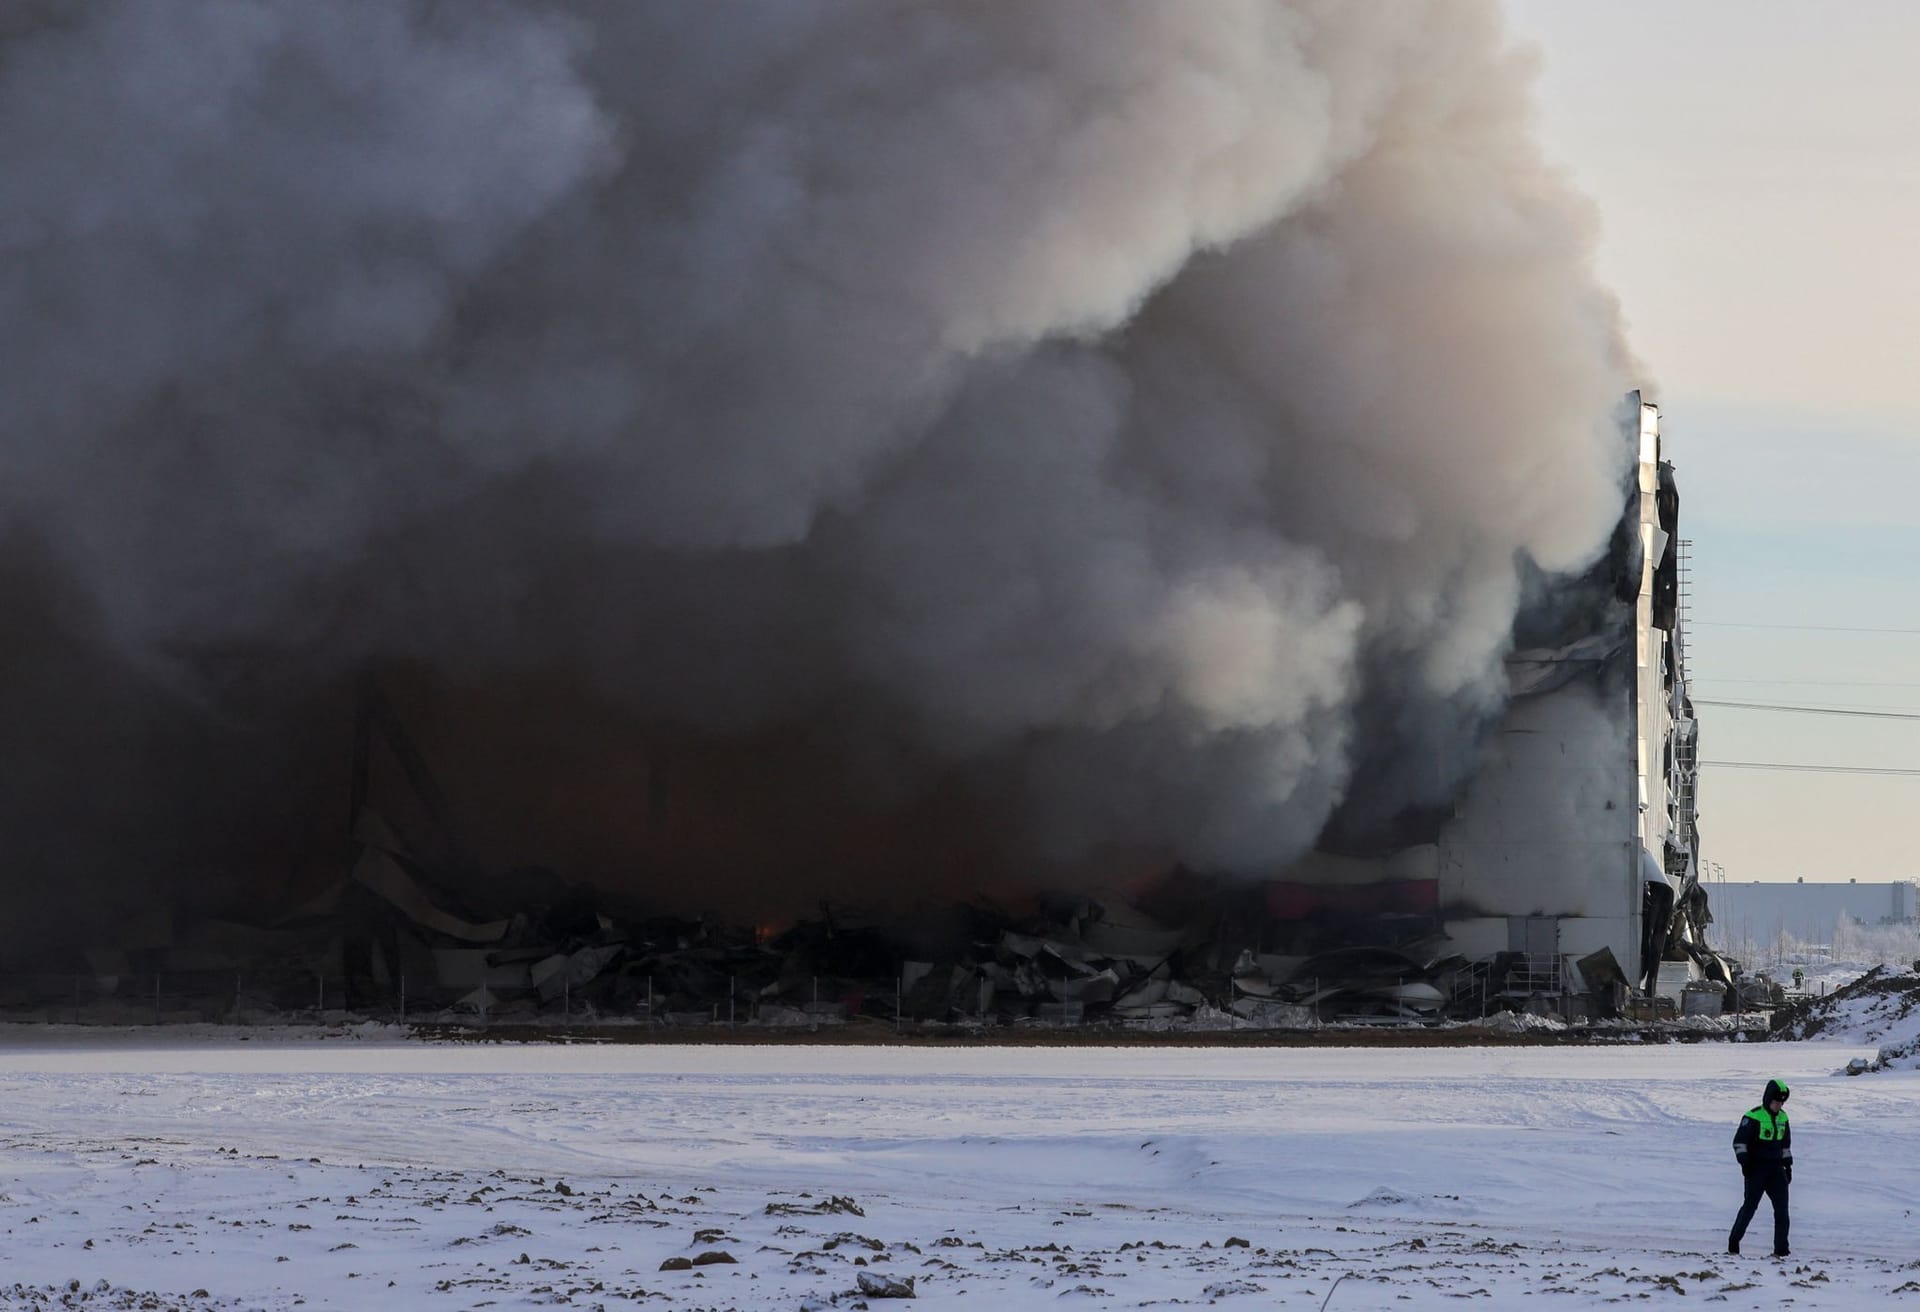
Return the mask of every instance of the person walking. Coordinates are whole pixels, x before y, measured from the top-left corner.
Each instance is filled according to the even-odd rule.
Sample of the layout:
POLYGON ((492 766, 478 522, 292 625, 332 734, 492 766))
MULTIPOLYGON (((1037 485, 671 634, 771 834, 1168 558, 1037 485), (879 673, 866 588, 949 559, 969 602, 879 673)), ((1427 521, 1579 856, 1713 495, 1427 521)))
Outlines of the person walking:
POLYGON ((1732 1144, 1744 1178, 1744 1197, 1729 1236, 1727 1253, 1738 1256, 1743 1236, 1763 1194, 1772 1202, 1774 1223, 1773 1256, 1789 1257, 1789 1187, 1792 1176, 1791 1130, 1784 1106, 1790 1091, 1784 1082, 1774 1077, 1764 1085, 1761 1105, 1745 1113, 1736 1129, 1732 1144))

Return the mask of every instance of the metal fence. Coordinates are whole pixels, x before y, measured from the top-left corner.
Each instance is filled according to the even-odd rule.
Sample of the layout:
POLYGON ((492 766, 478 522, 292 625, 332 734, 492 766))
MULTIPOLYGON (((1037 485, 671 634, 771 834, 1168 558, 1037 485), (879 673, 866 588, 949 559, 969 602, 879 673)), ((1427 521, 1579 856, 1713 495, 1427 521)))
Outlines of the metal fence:
MULTIPOLYGON (((401 976, 380 984, 358 977, 281 970, 268 972, 224 971, 151 972, 101 976, 90 973, 0 972, 0 1023, 124 1026, 182 1024, 334 1026, 362 1022, 470 1025, 482 1027, 507 1024, 690 1027, 813 1027, 838 1024, 860 1011, 862 996, 821 1001, 816 987, 809 1002, 764 1001, 729 982, 727 997, 695 1001, 656 993, 652 978, 633 982, 614 997, 604 988, 581 997, 568 982, 546 997, 531 989, 495 995, 488 990, 401 976)), ((879 1019, 898 1021, 898 988, 885 992, 884 1001, 895 1004, 879 1019)))

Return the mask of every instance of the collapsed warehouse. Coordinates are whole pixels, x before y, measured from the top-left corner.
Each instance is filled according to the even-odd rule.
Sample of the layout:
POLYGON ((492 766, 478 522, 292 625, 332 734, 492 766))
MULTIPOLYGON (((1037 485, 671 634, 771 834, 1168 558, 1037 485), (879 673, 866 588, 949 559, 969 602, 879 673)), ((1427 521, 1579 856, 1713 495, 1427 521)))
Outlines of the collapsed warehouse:
POLYGON ((0 103, 11 166, 0 203, 1 722, 1 1001, 49 1015, 515 1014, 693 1020, 905 1014, 998 1020, 1421 1019, 1509 1006, 1603 1014, 1726 972, 1703 946, 1673 487, 1650 406, 1617 407, 1638 372, 1614 298, 1594 281, 1594 217, 1532 139, 1529 58, 1510 44, 1496 0, 1380 6, 1072 0, 1041 6, 590 5, 577 0, 341 7, 268 0, 258 6, 18 5, 0 15, 0 75, 34 91, 0 103))
POLYGON ((1166 1024, 1212 1019, 1283 1028, 1337 1021, 1427 1023, 1517 1009, 1575 1019, 1658 1013, 1699 981, 1732 984, 1731 964, 1706 947, 1694 781, 1697 731, 1686 689, 1676 480, 1660 453, 1658 409, 1634 393, 1623 412, 1636 459, 1619 531, 1586 575, 1558 583, 1522 615, 1508 662, 1511 701, 1483 737, 1476 767, 1451 805, 1398 816, 1370 851, 1340 848, 1337 817, 1316 849, 1265 881, 1171 867, 1101 893, 1039 896, 1017 914, 983 899, 887 924, 828 906, 783 928, 650 913, 539 870, 489 876, 465 847, 435 771, 376 681, 360 688, 350 776, 350 860, 323 889, 255 924, 215 918, 176 927, 162 914, 88 949, 84 988, 56 975, 14 982, 13 1006, 95 1005, 100 1015, 153 1006, 163 1014, 215 1017, 303 1012, 493 1018, 606 1018, 672 1024, 823 1025, 864 1016, 900 1021, 1166 1024))

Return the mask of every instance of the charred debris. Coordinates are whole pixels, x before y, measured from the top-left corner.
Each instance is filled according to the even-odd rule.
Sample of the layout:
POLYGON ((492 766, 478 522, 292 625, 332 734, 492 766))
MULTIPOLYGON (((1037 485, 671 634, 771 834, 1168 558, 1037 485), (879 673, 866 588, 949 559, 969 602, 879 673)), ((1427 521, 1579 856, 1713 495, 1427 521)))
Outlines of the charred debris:
POLYGON ((1610 949, 1550 957, 1517 950, 1467 958, 1448 943, 1447 924, 1473 909, 1420 904, 1386 907, 1327 897, 1303 913, 1279 895, 1293 886, 1225 879, 1176 868, 1123 894, 1038 896, 1018 912, 981 901, 902 918, 867 917, 823 903, 816 915, 776 928, 653 913, 539 869, 488 877, 462 847, 437 781, 389 702, 369 683, 360 700, 352 768, 350 844, 342 874, 327 888, 266 918, 187 918, 160 911, 121 925, 68 970, 0 978, 0 1009, 15 1016, 102 1022, 394 1019, 462 1024, 626 1024, 684 1029, 720 1025, 792 1030, 859 1023, 978 1029, 1012 1026, 1161 1030, 1302 1029, 1328 1025, 1424 1027, 1485 1017, 1544 1017, 1563 1022, 1679 1018, 1682 999, 1641 996, 1610 949))
POLYGON ((462 847, 437 780, 391 705, 371 683, 360 698, 352 766, 350 844, 342 874, 327 888, 264 919, 183 919, 160 911, 121 926, 69 970, 0 979, 0 1005, 13 1014, 100 1021, 369 1019, 545 1025, 599 1021, 683 1028, 719 1025, 802 1028, 853 1024, 1300 1028, 1335 1022, 1418 1025, 1514 1010, 1568 1017, 1616 1014, 1627 986, 1606 953, 1568 979, 1540 977, 1519 953, 1477 962, 1439 953, 1438 915, 1321 910, 1301 919, 1274 916, 1267 887, 1173 870, 1128 897, 1040 896, 1018 914, 983 901, 886 921, 822 903, 816 915, 777 928, 654 914, 537 869, 488 877, 462 847))
POLYGON ((1045 896, 1021 916, 980 901, 893 923, 864 920, 832 907, 780 929, 612 911, 589 891, 522 872, 510 906, 441 885, 372 818, 364 820, 361 858, 339 888, 267 925, 211 920, 176 927, 160 916, 127 928, 126 943, 88 950, 82 971, 13 979, 6 1008, 92 1021, 354 1019, 546 1024, 583 1022, 807 1028, 861 1022, 968 1026, 1092 1026, 1158 1030, 1433 1024, 1508 1012, 1577 1019, 1619 1016, 1626 986, 1607 953, 1547 982, 1517 952, 1478 962, 1431 954, 1432 925, 1397 924, 1391 941, 1324 947, 1343 938, 1339 926, 1272 923, 1248 889, 1175 870, 1136 902, 1045 896))
POLYGON ((1546 973, 1522 951, 1473 960, 1446 953, 1437 917, 1274 920, 1263 888, 1174 870, 1131 898, 1040 897, 1020 915, 983 901, 898 920, 869 919, 823 903, 815 915, 778 928, 624 910, 590 890, 529 870, 488 885, 441 880, 375 812, 363 811, 352 873, 323 895, 263 924, 214 919, 176 925, 162 915, 125 927, 117 943, 88 950, 78 971, 0 980, 5 1010, 96 1022, 398 1019, 425 1022, 816 1028, 862 1022, 936 1027, 1077 1026, 1152 1030, 1313 1028, 1321 1025, 1424 1026, 1508 1014, 1573 1022, 1621 1017, 1651 1021, 1680 1013, 1641 1010, 1619 965, 1605 949, 1546 973))
POLYGON ((486 879, 460 847, 434 777, 389 704, 371 686, 361 700, 353 766, 351 851, 346 873, 318 895, 260 922, 213 918, 186 923, 156 912, 85 952, 75 971, 0 979, 0 1006, 13 1013, 97 1021, 368 1019, 548 1025, 590 1022, 686 1027, 816 1028, 862 1021, 937 1026, 1099 1026, 1147 1029, 1304 1028, 1333 1023, 1419 1026, 1509 1012, 1577 1019, 1617 1016, 1630 989, 1618 963, 1605 950, 1545 975, 1521 952, 1475 961, 1446 953, 1439 914, 1320 911, 1306 917, 1276 918, 1267 886, 1173 870, 1127 897, 1041 896, 1019 915, 983 901, 887 922, 822 904, 817 915, 778 928, 645 913, 536 869, 486 879), (402 825, 370 800, 378 794, 407 819, 402 825))

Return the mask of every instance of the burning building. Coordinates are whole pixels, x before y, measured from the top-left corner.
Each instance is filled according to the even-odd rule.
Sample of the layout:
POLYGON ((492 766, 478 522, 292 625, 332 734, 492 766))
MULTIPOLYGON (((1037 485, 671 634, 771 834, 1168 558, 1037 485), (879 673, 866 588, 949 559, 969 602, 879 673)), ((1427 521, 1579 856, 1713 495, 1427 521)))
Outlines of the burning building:
MULTIPOLYGON (((1505 958, 1514 973, 1497 984, 1521 994, 1564 994, 1617 983, 1644 994, 1676 994, 1687 981, 1705 976, 1730 984, 1729 965, 1706 946, 1707 900, 1699 879, 1699 837, 1694 812, 1697 727, 1687 690, 1680 599, 1679 501, 1672 465, 1661 458, 1658 409, 1635 392, 1623 410, 1623 434, 1635 457, 1623 518, 1606 553, 1583 578, 1559 582, 1521 617, 1507 662, 1512 700, 1485 742, 1478 766, 1450 805, 1425 817, 1426 838, 1365 860, 1312 855, 1272 890, 1274 903, 1308 924, 1337 920, 1342 910, 1392 911, 1428 961, 1439 947, 1479 964, 1505 958)), ((1346 932, 1380 938, 1378 914, 1362 916, 1346 932)), ((1485 987, 1485 973, 1468 972, 1465 979, 1485 987)))
MULTIPOLYGON (((0 601, 7 608, 5 841, 11 961, 99 952, 102 975, 231 959, 237 934, 188 950, 186 923, 291 926, 390 915, 472 948, 535 901, 579 944, 610 932, 582 901, 786 921, 823 901, 945 905, 979 894, 1142 887, 1177 867, 1221 888, 1246 951, 1275 955, 1284 926, 1426 916, 1465 955, 1554 940, 1553 958, 1608 948, 1628 979, 1692 941, 1696 889, 1665 838, 1667 628, 1638 624, 1629 702, 1609 634, 1557 622, 1554 598, 1652 550, 1662 525, 1608 548, 1634 458, 1612 414, 1638 370, 1591 266, 1593 218, 1531 140, 1528 53, 1509 46, 1494 2, 1352 7, 1260 0, 698 7, 543 0, 334 6, 111 0, 84 9, 26 3, 0 13, 0 601), (1637 707, 1635 790, 1612 789, 1612 748, 1622 704, 1637 707), (1630 820, 1662 879, 1616 872, 1630 820), (1567 821, 1587 836, 1552 849, 1537 827, 1567 821), (1550 776, 1605 803, 1539 795, 1550 776)), ((377 981, 433 945, 378 921, 381 950, 323 950, 326 969, 377 981)))

